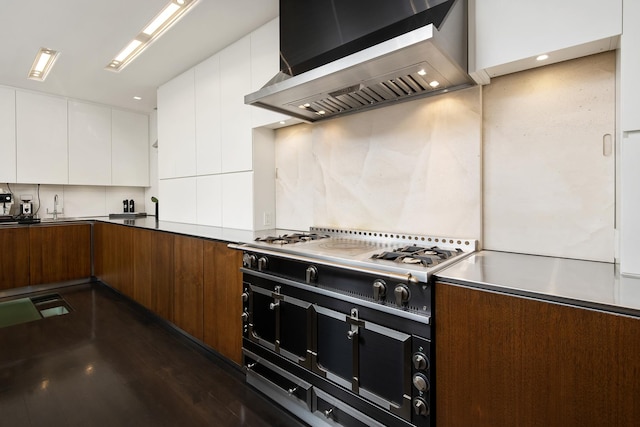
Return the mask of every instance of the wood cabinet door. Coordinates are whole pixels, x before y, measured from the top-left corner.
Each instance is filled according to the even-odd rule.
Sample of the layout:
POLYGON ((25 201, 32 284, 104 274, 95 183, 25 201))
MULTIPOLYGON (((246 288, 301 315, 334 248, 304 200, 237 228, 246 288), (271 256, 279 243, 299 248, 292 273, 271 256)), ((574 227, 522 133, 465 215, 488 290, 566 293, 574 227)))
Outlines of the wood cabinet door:
POLYGON ((27 286, 30 284, 29 273, 29 232, 28 228, 18 227, 20 228, 4 228, 0 229, 0 248, 1 252, 0 259, 0 290, 27 286))
POLYGON ((174 234, 138 229, 133 230, 133 270, 134 300, 166 320, 173 321, 173 285, 174 275, 173 271, 174 259, 174 234))
POLYGON ((227 248, 227 243, 207 241, 204 246, 204 342, 222 355, 238 364, 241 364, 242 331, 242 324, 241 320, 242 306, 241 296, 242 292, 242 275, 240 271, 242 260, 241 252, 227 248))
POLYGON ((101 280, 122 293, 133 298, 134 294, 133 277, 133 228, 125 226, 111 224, 97 223, 94 226, 94 249, 95 255, 94 259, 95 275, 101 280))
POLYGON ((29 228, 30 252, 30 285, 60 282, 69 280, 91 278, 91 224, 75 224, 71 225, 37 226, 29 228))
POLYGON ((640 319, 474 289, 438 283, 435 290, 436 394, 437 426, 606 426, 633 426, 640 420, 640 408, 636 398, 640 393, 640 319))
POLYGON ((180 328, 197 339, 203 341, 203 239, 180 236, 175 236, 174 245, 174 270, 173 315, 174 323, 180 328))

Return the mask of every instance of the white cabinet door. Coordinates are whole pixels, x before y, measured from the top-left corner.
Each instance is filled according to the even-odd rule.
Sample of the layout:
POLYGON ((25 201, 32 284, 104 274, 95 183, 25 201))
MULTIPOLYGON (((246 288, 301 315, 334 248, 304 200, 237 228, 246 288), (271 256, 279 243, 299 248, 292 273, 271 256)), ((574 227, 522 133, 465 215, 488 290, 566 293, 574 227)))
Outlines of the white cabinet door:
POLYGON ((112 109, 112 184, 119 186, 149 186, 149 129, 148 116, 144 114, 112 109))
POLYGON ((16 91, 17 161, 17 182, 24 183, 55 184, 68 184, 67 99, 27 92, 16 91))
MULTIPOLYGON (((280 71, 279 38, 279 18, 276 18, 250 34, 251 42, 251 93, 260 89, 272 78, 280 71)), ((251 114, 252 127, 259 127, 275 123, 289 119, 290 117, 285 115, 257 107, 251 107, 251 114)))
POLYGON ((228 172, 247 171, 252 169, 251 107, 244 104, 244 95, 251 91, 251 70, 250 57, 251 53, 250 36, 246 36, 220 52, 221 99, 222 103, 220 121, 221 119, 221 144, 222 172, 228 172))
POLYGON ((536 56, 549 53, 550 57, 546 63, 550 63, 615 49, 616 37, 622 33, 622 0, 563 0, 515 1, 493 0, 476 0, 470 2, 471 29, 475 26, 475 41, 472 32, 470 39, 470 60, 469 69, 472 75, 479 70, 484 70, 491 77, 535 67, 544 64, 535 60, 536 56))
POLYGON ((158 90, 158 156, 159 166, 158 173, 160 179, 167 178, 194 176, 196 172, 195 114, 194 73, 193 68, 162 85, 158 90))
POLYGON ((197 177, 197 224, 218 227, 222 226, 222 175, 210 175, 208 176, 201 176, 197 177))
POLYGON ((640 45, 640 28, 637 24, 640 20, 640 2, 636 1, 626 1, 624 5, 624 33, 621 38, 620 61, 620 73, 621 125, 622 131, 633 131, 640 130, 640 81, 638 77, 640 74, 640 55, 638 55, 638 49, 640 45))
POLYGON ((245 229, 249 230, 253 229, 253 172, 244 172, 240 173, 232 173, 222 175, 222 227, 229 228, 245 229))
POLYGON ((0 171, 0 182, 16 183, 16 133, 15 118, 16 120, 15 90, 0 87, 0 152, 2 157, 0 171))
POLYGON ((622 273, 640 275, 640 220, 640 196, 640 169, 638 165, 640 161, 640 132, 625 133, 622 139, 621 154, 621 216, 621 234, 620 269, 622 273))
POLYGON ((107 186, 111 184, 111 108, 102 106, 75 101, 68 101, 69 138, 68 142, 69 146, 69 184, 76 185, 100 185, 107 186))
POLYGON ((193 224, 196 224, 196 208, 197 186, 195 176, 188 178, 163 179, 159 181, 159 214, 161 220, 193 224))
POLYGON ((197 160, 197 175, 206 175, 220 173, 221 169, 221 132, 220 75, 220 64, 219 55, 215 55, 195 66, 195 133, 197 160))

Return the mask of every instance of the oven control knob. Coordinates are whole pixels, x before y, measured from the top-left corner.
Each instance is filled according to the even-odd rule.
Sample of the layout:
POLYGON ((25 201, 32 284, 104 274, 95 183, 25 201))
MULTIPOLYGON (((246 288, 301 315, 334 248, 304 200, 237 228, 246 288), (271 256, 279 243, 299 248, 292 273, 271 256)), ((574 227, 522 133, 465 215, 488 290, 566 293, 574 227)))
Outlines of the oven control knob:
POLYGON ((263 271, 267 269, 268 264, 268 260, 266 257, 262 256, 257 261, 258 270, 261 271, 263 271))
POLYGON ((312 265, 306 269, 306 282, 307 284, 316 283, 318 279, 318 271, 316 267, 312 265))
POLYGON ((412 380, 414 386, 417 390, 421 392, 425 392, 428 391, 430 386, 427 378, 424 374, 420 373, 415 373, 412 380))
POLYGON ((419 398, 414 398, 412 403, 414 411, 415 414, 419 416, 425 416, 429 415, 429 407, 425 400, 421 398, 417 397, 419 398))
POLYGON ((377 301, 381 301, 385 299, 386 295, 386 284, 384 280, 378 279, 373 282, 373 290, 374 300, 377 301))
POLYGON ((407 305, 410 298, 410 293, 409 289, 406 285, 400 284, 396 286, 394 290, 396 305, 401 306, 407 305))
POLYGON ((415 369, 418 370, 424 370, 428 369, 429 365, 429 362, 427 357, 423 353, 417 352, 412 357, 412 361, 415 369))
POLYGON ((248 321, 249 315, 247 312, 243 312, 241 316, 242 322, 245 323, 248 321))
POLYGON ((255 267, 257 263, 257 259, 256 255, 245 253, 243 256, 243 267, 248 268, 255 268, 255 267))
POLYGON ((249 298, 249 294, 247 292, 243 292, 241 296, 243 302, 247 302, 249 298))

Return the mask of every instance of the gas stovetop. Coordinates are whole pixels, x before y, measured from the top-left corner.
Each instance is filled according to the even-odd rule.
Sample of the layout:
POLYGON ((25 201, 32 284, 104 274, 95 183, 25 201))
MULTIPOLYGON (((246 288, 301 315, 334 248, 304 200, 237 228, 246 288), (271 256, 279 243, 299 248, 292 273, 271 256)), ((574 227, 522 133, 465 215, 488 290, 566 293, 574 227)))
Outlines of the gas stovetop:
POLYGON ((312 227, 309 232, 295 232, 272 236, 259 237, 254 241, 241 245, 238 249, 273 252, 289 258, 302 257, 311 260, 325 261, 350 267, 365 268, 369 270, 390 272, 398 274, 410 274, 421 281, 427 281, 431 274, 462 259, 476 251, 477 240, 388 232, 379 232, 359 230, 347 230, 332 228, 312 227))

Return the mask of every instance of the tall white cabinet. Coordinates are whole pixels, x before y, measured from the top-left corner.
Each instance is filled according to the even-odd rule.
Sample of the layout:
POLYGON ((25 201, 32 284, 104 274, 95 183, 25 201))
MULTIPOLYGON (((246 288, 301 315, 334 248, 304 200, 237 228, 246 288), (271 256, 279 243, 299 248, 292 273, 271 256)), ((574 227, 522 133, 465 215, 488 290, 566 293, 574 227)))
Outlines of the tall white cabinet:
POLYGON ((17 163, 17 182, 26 183, 49 184, 68 184, 67 99, 36 93, 17 91, 16 96, 17 163))
POLYGON ((636 24, 640 18, 640 2, 636 1, 624 0, 624 19, 623 24, 624 30, 621 41, 620 56, 620 122, 621 130, 620 195, 621 202, 620 211, 620 241, 620 269, 623 274, 640 275, 640 170, 638 166, 640 162, 640 83, 637 78, 640 73, 640 57, 637 52, 640 45, 640 27, 636 24))
POLYGON ((262 115, 253 113, 256 108, 244 104, 244 96, 252 91, 264 75, 264 83, 278 71, 279 61, 278 21, 274 20, 252 33, 242 38, 191 69, 158 88, 158 139, 160 194, 167 203, 177 203, 191 212, 161 208, 160 215, 162 220, 244 229, 259 229, 272 228, 274 223, 275 205, 273 146, 273 131, 267 128, 259 131, 253 127, 275 123, 286 117, 271 113, 262 115))
POLYGON ((0 182, 15 182, 16 178, 16 138, 15 115, 15 90, 7 88, 0 87, 0 152, 2 153, 0 161, 0 182))

